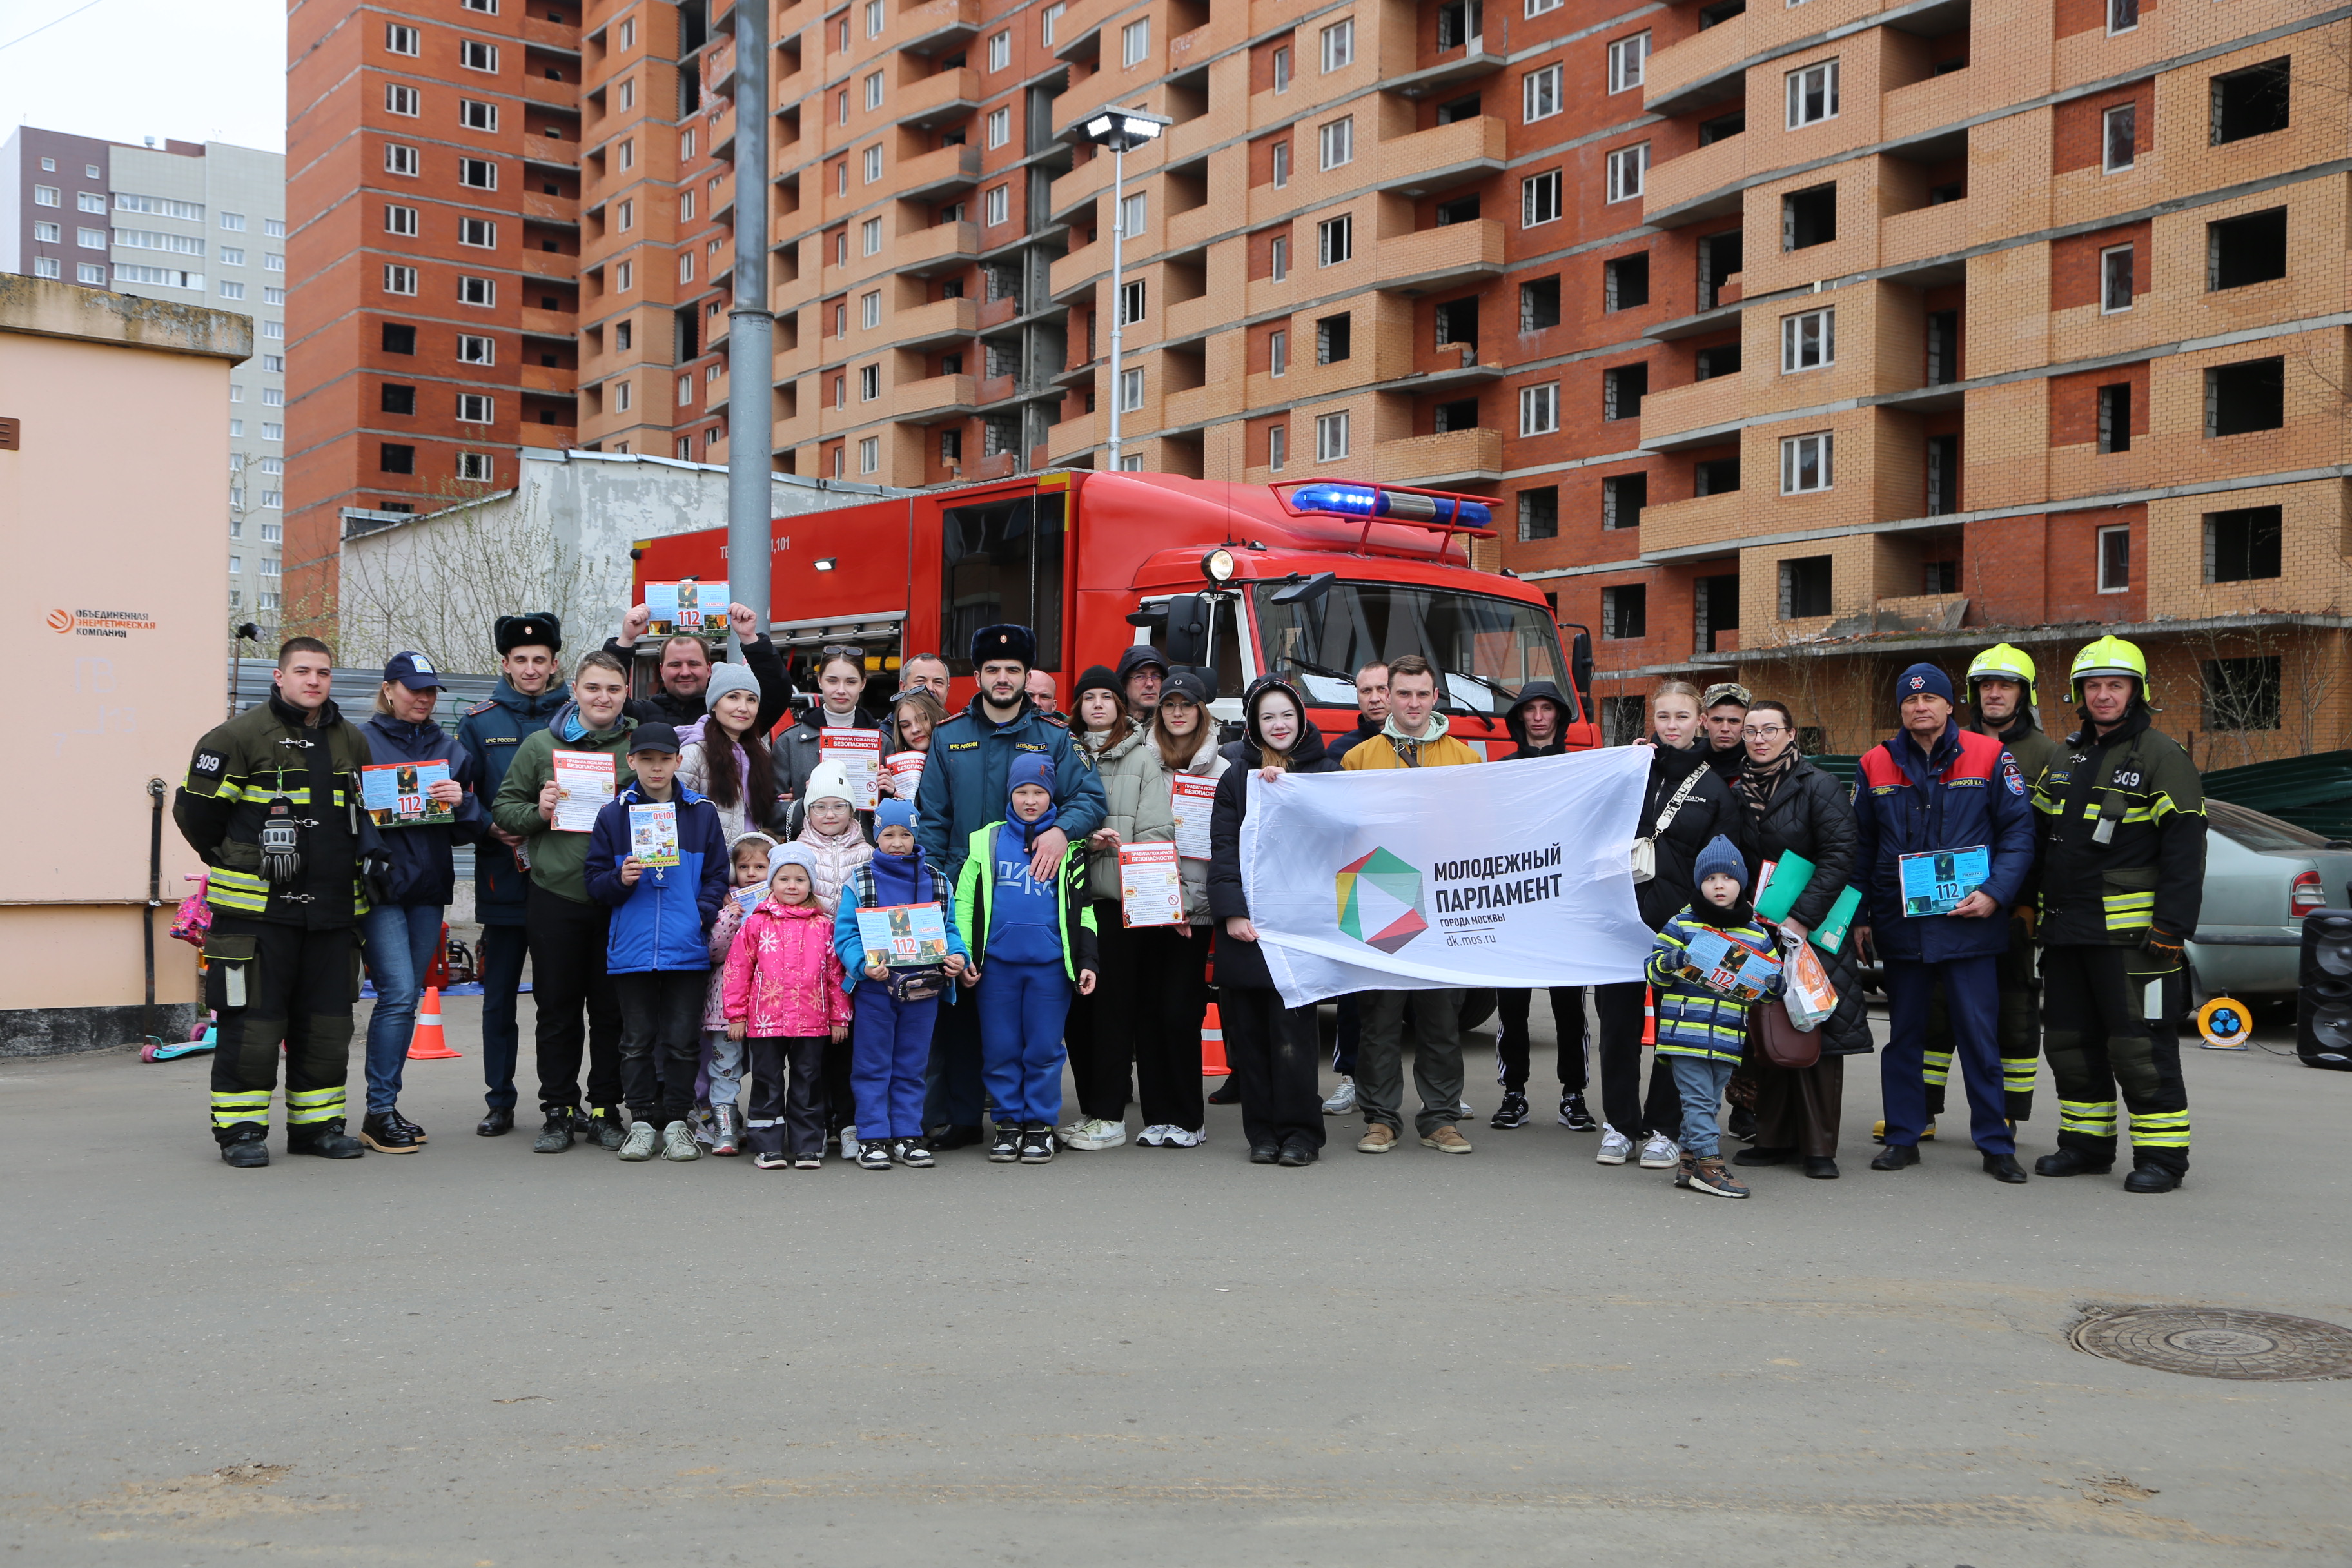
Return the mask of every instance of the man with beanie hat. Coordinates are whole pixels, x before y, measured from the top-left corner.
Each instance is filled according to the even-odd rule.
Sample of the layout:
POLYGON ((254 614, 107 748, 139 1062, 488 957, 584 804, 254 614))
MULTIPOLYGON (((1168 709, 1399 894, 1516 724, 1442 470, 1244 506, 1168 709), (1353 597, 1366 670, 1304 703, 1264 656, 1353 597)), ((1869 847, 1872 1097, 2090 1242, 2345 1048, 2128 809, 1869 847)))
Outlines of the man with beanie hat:
MULTIPOLYGON (((1645 970, 1655 993, 1656 1057, 1670 1067, 1681 1104, 1680 1154, 1675 1186, 1716 1195, 1745 1199, 1749 1190, 1724 1168, 1716 1115, 1730 1077, 1745 1053, 1750 999, 1717 985, 1715 976, 1730 968, 1730 960, 1753 955, 1769 960, 1775 952, 1773 937, 1759 923, 1748 898, 1746 861, 1739 848, 1727 837, 1717 834, 1697 853, 1692 880, 1697 896, 1661 928, 1645 970), (1719 940, 1730 944, 1714 963, 1692 958, 1694 942, 1719 940)), ((1754 1001, 1769 1006, 1780 985, 1777 970, 1766 979, 1754 1001)))
POLYGON ((1164 656, 1150 643, 1129 645, 1118 656, 1114 672, 1131 717, 1140 725, 1148 727, 1158 702, 1160 692, 1171 668, 1164 656))
POLYGON ((1924 662, 1908 668, 1896 679, 1901 729, 1863 755, 1857 765, 1853 801, 1858 835, 1853 873, 1862 900, 1855 923, 1859 942, 1874 942, 1885 966, 1890 1009, 1889 1042, 1881 1058, 1886 1145, 1871 1168, 1893 1172, 1918 1163, 1918 1141, 1927 1121, 1924 1061, 1930 1002, 1939 981, 1971 1110, 1972 1135, 1987 1173, 2006 1183, 2025 1182, 2006 1114, 1998 1040, 1998 961, 2009 947, 2008 915, 2032 867, 2034 826, 2025 782, 2014 759, 1997 739, 1964 730, 1954 721, 1954 689, 1943 670, 1924 662))
MULTIPOLYGON (((1080 844, 1104 823, 1106 799, 1100 779, 1080 756, 1067 731, 1047 723, 1029 703, 1024 682, 1035 656, 1035 635, 1024 626, 1006 624, 984 627, 971 637, 969 663, 980 685, 969 706, 934 730, 919 796, 918 837, 928 861, 953 882, 975 832, 1003 816, 1011 768, 1019 757, 1038 757, 1051 764, 1054 823, 1034 837, 1029 871, 1039 882, 1052 879, 1072 844, 1080 844)), ((950 1007, 942 1022, 931 1125, 949 1127, 941 1144, 950 1148, 979 1140, 982 1102, 980 1041, 971 1009, 950 1007)))
MULTIPOLYGON (((487 1110, 475 1131, 481 1136, 499 1136, 512 1129, 517 1094, 514 1083, 520 1041, 516 1003, 528 949, 525 922, 529 879, 515 853, 522 837, 493 824, 475 853, 476 917, 482 929, 478 951, 482 988, 482 1064, 487 1110)), ((473 761, 473 788, 486 817, 522 742, 543 729, 571 697, 557 659, 562 648, 562 623, 551 613, 502 616, 494 623, 493 640, 499 658, 499 680, 488 699, 469 708, 456 730, 456 742, 473 761)))

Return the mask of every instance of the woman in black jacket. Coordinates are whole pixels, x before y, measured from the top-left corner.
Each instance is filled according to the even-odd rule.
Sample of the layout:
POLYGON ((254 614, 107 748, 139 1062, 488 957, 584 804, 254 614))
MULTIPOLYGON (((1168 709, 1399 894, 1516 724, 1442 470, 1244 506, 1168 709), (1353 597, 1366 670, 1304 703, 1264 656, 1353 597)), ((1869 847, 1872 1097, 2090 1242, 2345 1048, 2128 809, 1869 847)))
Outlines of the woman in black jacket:
MULTIPOLYGON (((1735 788, 1740 809, 1750 824, 1746 847, 1752 887, 1762 863, 1795 853, 1814 865, 1811 877, 1780 924, 1803 935, 1817 929, 1847 885, 1857 844, 1857 828, 1845 790, 1799 753, 1792 717, 1785 704, 1767 699, 1748 710, 1744 734, 1748 759, 1735 788)), ((1814 1067, 1800 1069, 1780 1068, 1752 1051, 1739 1076, 1756 1079, 1757 1142, 1733 1158, 1736 1164, 1775 1165, 1801 1158, 1807 1176, 1835 1180, 1844 1059, 1874 1049, 1849 932, 1833 953, 1813 947, 1839 996, 1835 1011, 1821 1026, 1821 1056, 1814 1067)))
POLYGON ((1248 811, 1248 780, 1261 778, 1260 787, 1278 787, 1281 774, 1336 772, 1319 732, 1307 721, 1305 703, 1297 689, 1278 676, 1254 681, 1244 700, 1244 735, 1236 763, 1219 778, 1213 809, 1207 890, 1212 916, 1218 925, 1213 959, 1227 1051, 1241 1094, 1244 1127, 1253 1163, 1304 1166, 1316 1161, 1325 1139, 1318 1078, 1319 1037, 1315 1007, 1286 1008, 1276 989, 1250 920, 1240 860, 1241 831, 1248 811))
MULTIPOLYGON (((1653 733, 1642 742, 1654 748, 1636 833, 1654 840, 1654 876, 1634 887, 1640 916, 1655 931, 1695 898, 1694 871, 1697 853, 1719 833, 1745 849, 1748 832, 1727 788, 1706 764, 1696 687, 1672 679, 1658 686, 1651 700, 1653 733), (1671 808, 1672 819, 1663 830, 1656 824, 1671 808)), ((1605 1125, 1596 1163, 1622 1165, 1638 1151, 1643 1168, 1668 1169, 1679 1164, 1680 1099, 1664 1062, 1654 1060, 1646 1096, 1639 1096, 1645 982, 1637 979, 1594 987, 1600 1031, 1600 1067, 1605 1125)))

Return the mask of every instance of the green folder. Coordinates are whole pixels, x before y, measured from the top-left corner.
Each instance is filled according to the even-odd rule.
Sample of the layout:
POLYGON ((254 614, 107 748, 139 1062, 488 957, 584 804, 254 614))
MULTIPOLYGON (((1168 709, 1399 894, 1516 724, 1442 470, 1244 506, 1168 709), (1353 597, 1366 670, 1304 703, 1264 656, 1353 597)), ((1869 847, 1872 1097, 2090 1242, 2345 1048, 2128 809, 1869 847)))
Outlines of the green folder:
POLYGON ((1843 943, 1860 904, 1861 895, 1858 888, 1849 885, 1833 903, 1820 927, 1811 933, 1810 940, 1825 952, 1835 952, 1843 943))
MULTIPOLYGON (((1775 864, 1771 878, 1755 902, 1756 912, 1760 918, 1777 922, 1785 920, 1796 901, 1805 893, 1816 868, 1813 863, 1794 852, 1784 854, 1775 864)), ((1835 952, 1844 940, 1860 902, 1859 889, 1848 885, 1833 903, 1820 927, 1811 933, 1810 940, 1826 952, 1835 952)))

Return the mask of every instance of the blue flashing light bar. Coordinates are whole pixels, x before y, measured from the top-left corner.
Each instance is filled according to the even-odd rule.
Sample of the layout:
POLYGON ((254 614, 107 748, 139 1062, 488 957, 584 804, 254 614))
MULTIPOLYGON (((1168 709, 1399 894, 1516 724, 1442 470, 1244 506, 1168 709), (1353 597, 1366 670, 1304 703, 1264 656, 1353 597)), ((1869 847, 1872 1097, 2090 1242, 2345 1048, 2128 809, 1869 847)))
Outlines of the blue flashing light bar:
POLYGON ((1393 518, 1400 521, 1451 522, 1472 528, 1492 527, 1492 510, 1488 505, 1356 485, 1320 483, 1303 487, 1290 493, 1290 504, 1298 510, 1365 518, 1393 518))

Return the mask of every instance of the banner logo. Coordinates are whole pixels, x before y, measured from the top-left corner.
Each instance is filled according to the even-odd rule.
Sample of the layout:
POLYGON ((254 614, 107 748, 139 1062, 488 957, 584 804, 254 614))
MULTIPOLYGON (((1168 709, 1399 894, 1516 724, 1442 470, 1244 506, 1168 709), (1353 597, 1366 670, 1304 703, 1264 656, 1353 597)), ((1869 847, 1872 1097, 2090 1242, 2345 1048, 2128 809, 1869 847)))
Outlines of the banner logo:
POLYGON ((75 623, 75 617, 71 611, 61 609, 51 609, 47 617, 47 624, 52 631, 62 635, 71 631, 75 623))
POLYGON ((1336 878, 1339 927, 1347 935, 1392 955, 1427 930, 1422 872, 1382 847, 1378 848, 1340 868, 1336 878))

